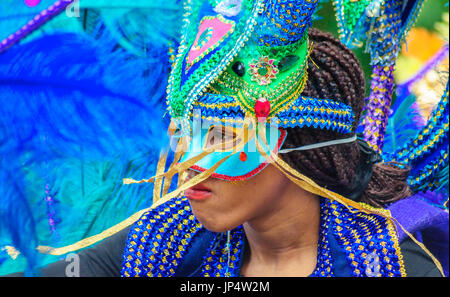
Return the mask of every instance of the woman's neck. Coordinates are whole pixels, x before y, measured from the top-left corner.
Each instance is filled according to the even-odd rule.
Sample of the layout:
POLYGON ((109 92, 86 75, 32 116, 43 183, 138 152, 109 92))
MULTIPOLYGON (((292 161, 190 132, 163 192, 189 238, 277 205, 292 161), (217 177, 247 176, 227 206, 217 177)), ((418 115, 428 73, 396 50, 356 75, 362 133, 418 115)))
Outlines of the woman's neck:
POLYGON ((308 276, 314 271, 317 260, 317 250, 319 234, 320 216, 320 198, 302 189, 295 185, 291 185, 283 192, 267 210, 255 218, 244 223, 244 228, 249 245, 244 260, 241 272, 244 276, 308 276))

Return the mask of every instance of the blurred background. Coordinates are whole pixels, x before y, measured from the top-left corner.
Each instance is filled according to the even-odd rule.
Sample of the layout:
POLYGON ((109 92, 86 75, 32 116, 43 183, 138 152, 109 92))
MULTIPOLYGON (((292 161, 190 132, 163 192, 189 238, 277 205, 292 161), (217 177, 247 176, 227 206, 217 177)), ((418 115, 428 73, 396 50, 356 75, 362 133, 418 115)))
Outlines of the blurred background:
MULTIPOLYGON (((407 65, 402 65, 396 68, 402 69, 397 74, 398 81, 405 80, 408 74, 419 70, 421 62, 425 61, 429 58, 441 47, 448 41, 448 26, 449 17, 447 0, 433 0, 429 1, 425 1, 418 17, 415 25, 409 34, 408 43, 415 42, 412 45, 403 47, 402 56, 414 58, 410 60, 413 64, 407 65)), ((339 37, 337 27, 334 8, 331 1, 322 3, 322 8, 319 13, 320 19, 315 22, 314 26, 325 31, 332 33, 334 36, 339 37)), ((364 68, 368 83, 370 80, 371 71, 369 65, 370 59, 369 55, 365 52, 363 48, 353 50, 364 68)))

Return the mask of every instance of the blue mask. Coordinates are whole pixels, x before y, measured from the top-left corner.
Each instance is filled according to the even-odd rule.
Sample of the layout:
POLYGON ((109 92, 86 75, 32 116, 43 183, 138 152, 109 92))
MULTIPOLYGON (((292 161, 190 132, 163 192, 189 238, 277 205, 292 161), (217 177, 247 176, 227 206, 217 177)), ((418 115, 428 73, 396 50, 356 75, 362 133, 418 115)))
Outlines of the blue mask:
MULTIPOLYGON (((188 149, 180 162, 186 161, 215 146, 220 146, 211 153, 196 163, 191 169, 200 172, 202 172, 209 169, 222 159, 230 156, 226 161, 219 166, 211 176, 223 180, 244 180, 253 177, 264 169, 268 164, 265 158, 257 149, 255 136, 260 144, 265 142, 257 135, 252 137, 247 134, 243 133, 243 127, 235 127, 217 124, 213 124, 206 128, 194 129, 194 133, 188 149), (240 149, 237 152, 236 148, 240 149)), ((270 151, 276 154, 285 141, 287 134, 285 130, 267 125, 266 132, 267 145, 262 148, 267 155, 270 155, 270 151)), ((250 126, 249 130, 255 128, 250 126)))

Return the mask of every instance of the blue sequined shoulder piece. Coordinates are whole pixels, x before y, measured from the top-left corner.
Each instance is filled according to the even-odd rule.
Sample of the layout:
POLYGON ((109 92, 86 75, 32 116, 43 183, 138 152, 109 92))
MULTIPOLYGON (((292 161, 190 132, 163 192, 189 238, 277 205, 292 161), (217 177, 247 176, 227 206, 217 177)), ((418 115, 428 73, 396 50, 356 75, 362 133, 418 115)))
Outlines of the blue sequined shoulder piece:
POLYGON ((353 272, 353 276, 378 277, 393 277, 406 276, 402 255, 399 247, 397 235, 393 225, 386 219, 378 215, 359 212, 353 212, 341 204, 333 201, 329 204, 330 210, 330 221, 331 231, 336 238, 340 246, 345 252, 347 260, 351 267, 353 272))
MULTIPOLYGON (((397 238, 393 224, 381 216, 351 210, 337 202, 322 199, 321 208, 321 233, 319 243, 318 261, 316 269, 311 276, 334 276, 333 257, 327 239, 327 234, 335 237, 338 244, 344 253, 353 276, 385 277, 406 276, 405 270, 397 238)), ((124 251, 121 275, 128 277, 165 277, 174 276, 185 257, 187 249, 191 246, 192 241, 201 230, 205 230, 195 217, 186 198, 176 198, 148 211, 131 227, 124 251)), ((203 255, 200 274, 204 276, 239 276, 242 253, 244 246, 245 234, 243 228, 241 226, 226 233, 216 234, 203 255)))
POLYGON ((131 227, 127 240, 123 257, 123 261, 121 275, 125 277, 164 277, 173 276, 186 250, 190 244, 193 237, 202 229, 202 225, 197 221, 191 210, 187 198, 175 198, 143 214, 139 220, 131 227))

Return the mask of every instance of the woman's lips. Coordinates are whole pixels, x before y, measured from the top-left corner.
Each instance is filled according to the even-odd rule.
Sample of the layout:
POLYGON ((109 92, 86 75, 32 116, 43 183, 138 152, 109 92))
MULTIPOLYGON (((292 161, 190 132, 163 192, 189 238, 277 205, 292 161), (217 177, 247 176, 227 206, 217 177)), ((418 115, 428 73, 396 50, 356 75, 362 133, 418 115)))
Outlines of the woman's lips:
POLYGON ((198 184, 186 190, 185 191, 185 195, 188 199, 195 200, 204 200, 210 198, 212 195, 212 193, 210 189, 201 184, 198 184))

